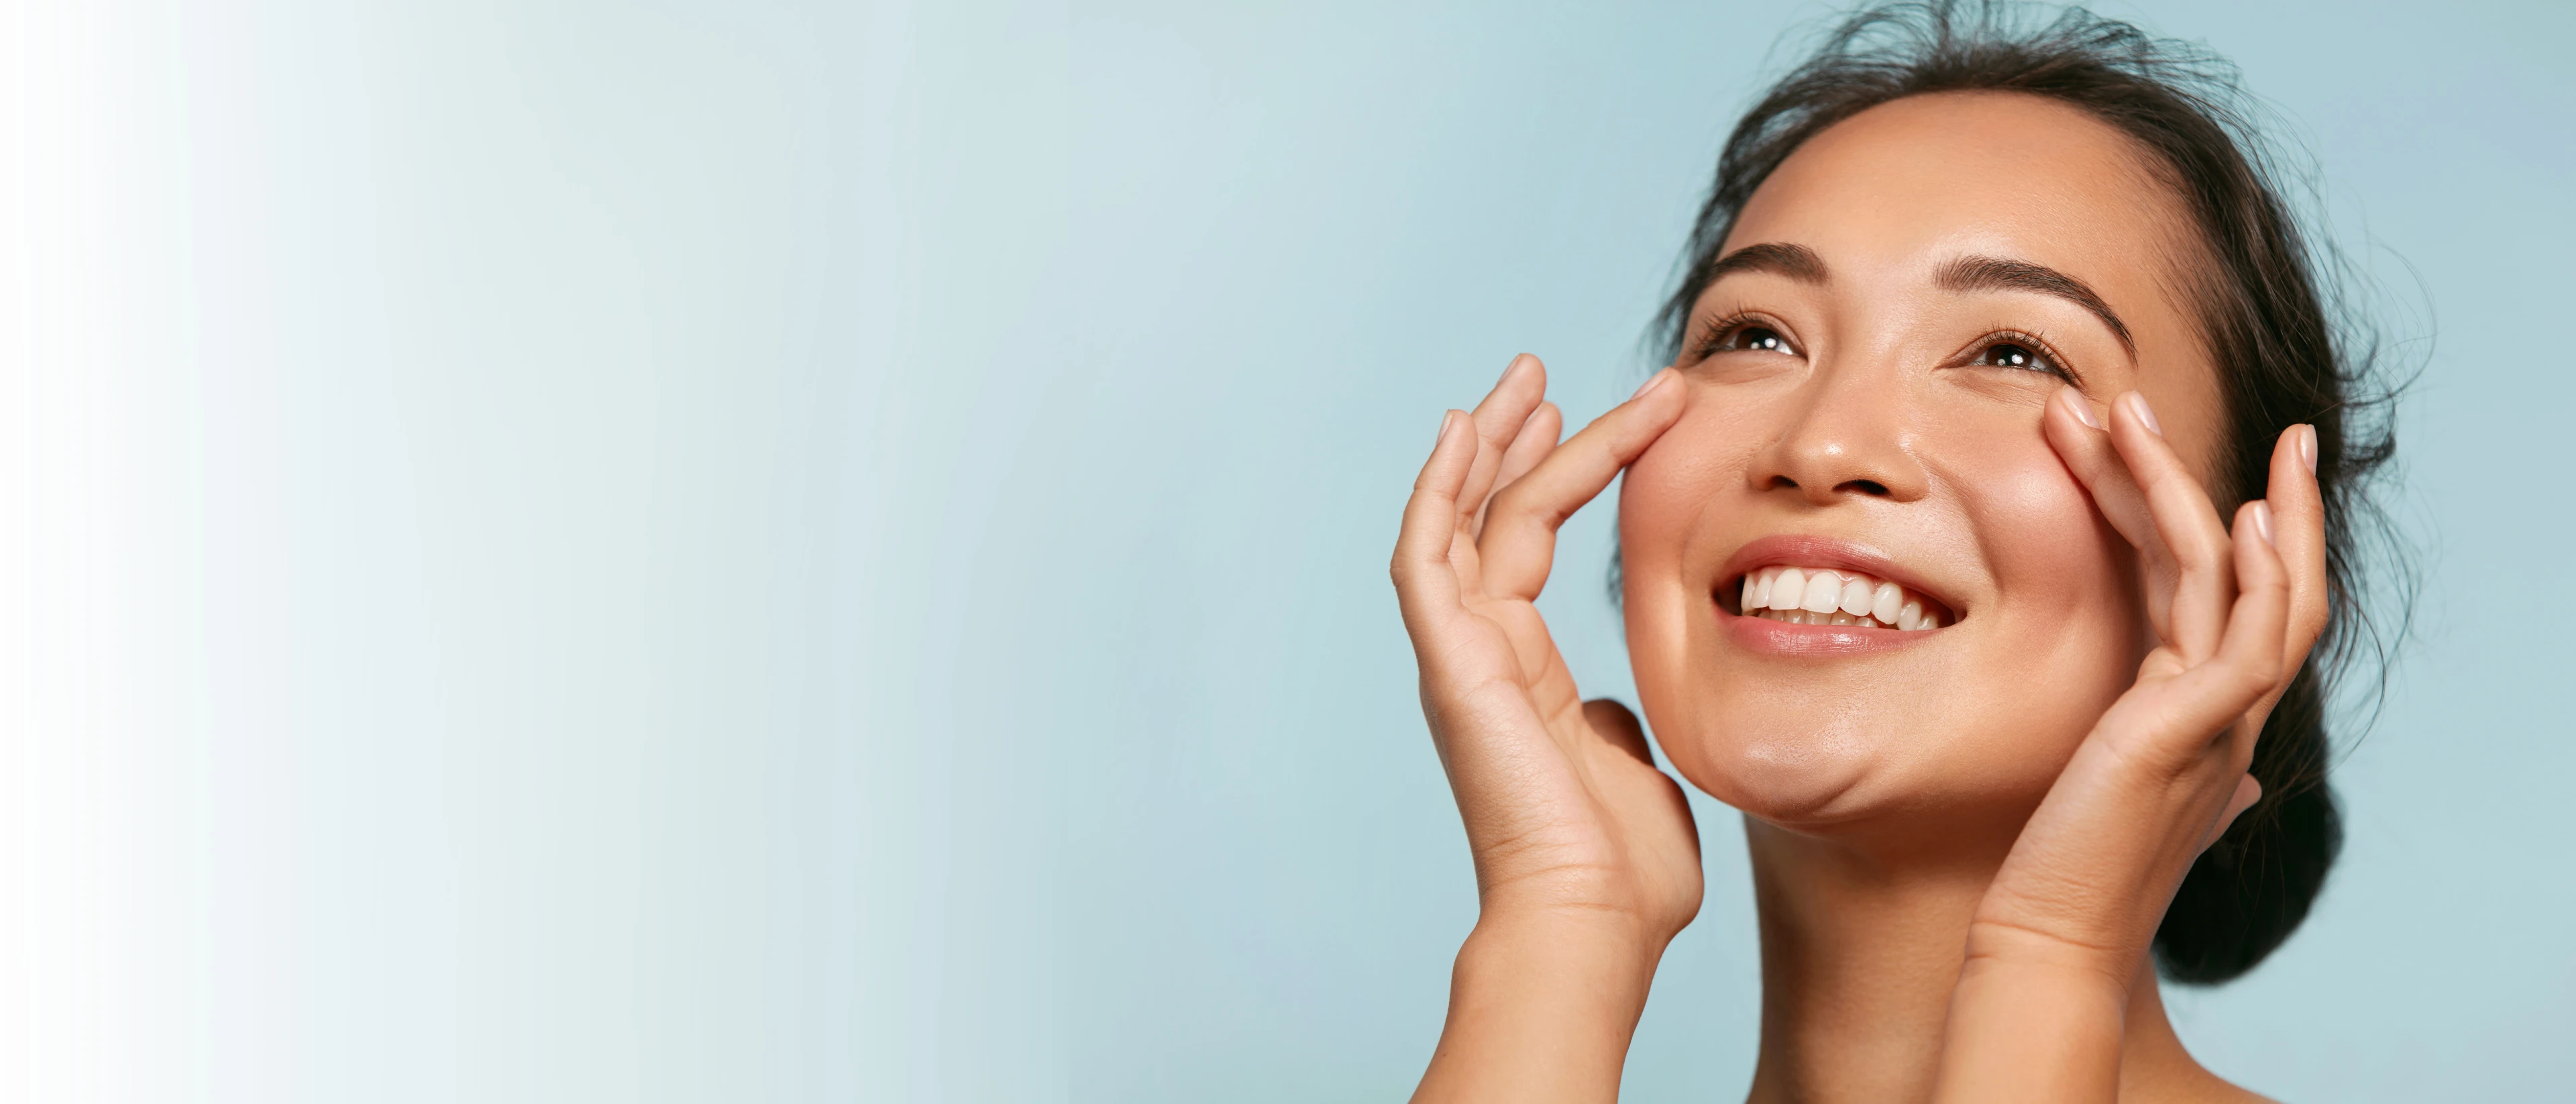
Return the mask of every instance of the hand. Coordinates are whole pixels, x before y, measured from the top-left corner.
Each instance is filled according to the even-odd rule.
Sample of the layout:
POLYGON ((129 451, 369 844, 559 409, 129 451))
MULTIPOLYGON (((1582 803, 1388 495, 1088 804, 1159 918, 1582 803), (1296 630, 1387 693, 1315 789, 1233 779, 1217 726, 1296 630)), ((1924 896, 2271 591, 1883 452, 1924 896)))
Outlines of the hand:
POLYGON ((2247 771, 2261 726, 2325 626, 2323 506, 2312 471, 2313 429, 2292 426, 2275 445, 2266 498, 2241 505, 2232 528, 2224 527, 2206 493, 2160 434, 2142 397, 2129 393, 2111 403, 2107 429, 2082 397, 2069 388, 2049 404, 2044 431, 2106 518, 2137 549, 2156 645, 2141 665, 2137 681, 2096 724, 2025 827, 1978 907, 1945 1047, 1938 1099, 2110 1100, 2116 1097, 2121 1015, 2166 907, 2194 860, 2262 791, 2247 771))
POLYGON ((1550 572, 1557 528, 1679 418, 1685 391, 1669 370, 1560 446, 1561 413, 1544 399, 1545 371, 1535 357, 1521 356, 1471 415, 1450 411, 1408 503, 1391 570, 1417 659, 1424 713, 1462 815, 1475 864, 1481 909, 1477 930, 1460 956, 1448 1027, 1417 1099, 1580 1099, 1615 1094, 1621 1059, 1662 949, 1695 915, 1703 893, 1698 836, 1682 790, 1657 768, 1635 716, 1613 701, 1583 702, 1534 604, 1550 572))

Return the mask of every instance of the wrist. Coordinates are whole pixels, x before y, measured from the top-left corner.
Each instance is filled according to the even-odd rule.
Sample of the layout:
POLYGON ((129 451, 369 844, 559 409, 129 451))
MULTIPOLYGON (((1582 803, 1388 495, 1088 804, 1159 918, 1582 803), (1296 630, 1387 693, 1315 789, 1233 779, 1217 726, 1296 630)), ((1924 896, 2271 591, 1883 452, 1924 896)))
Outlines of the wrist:
POLYGON ((1933 1100, 1986 1102, 2111 1100, 2117 1098, 2127 1002, 2127 982, 2109 976, 2092 962, 2063 957, 1972 957, 1965 965, 1952 999, 1933 1100))
POLYGON ((1621 1043, 1642 1011, 1668 937, 1658 937, 1630 919, 1613 915, 1575 915, 1547 912, 1489 913, 1484 914, 1461 948, 1456 965, 1456 984, 1526 1002, 1569 1020, 1616 1024, 1621 1043))
POLYGON ((1696 915, 1696 894, 1687 911, 1662 908, 1637 900, 1638 894, 1618 886, 1527 880, 1500 886, 1490 885, 1479 888, 1478 931, 1549 933, 1552 938, 1590 946, 1617 946, 1656 957, 1696 915))
POLYGON ((1629 1041, 1641 1015, 1663 943, 1635 938, 1635 925, 1618 920, 1549 913, 1488 913, 1461 947, 1454 969, 1447 1024, 1416 1101, 1615 1101, 1629 1041))

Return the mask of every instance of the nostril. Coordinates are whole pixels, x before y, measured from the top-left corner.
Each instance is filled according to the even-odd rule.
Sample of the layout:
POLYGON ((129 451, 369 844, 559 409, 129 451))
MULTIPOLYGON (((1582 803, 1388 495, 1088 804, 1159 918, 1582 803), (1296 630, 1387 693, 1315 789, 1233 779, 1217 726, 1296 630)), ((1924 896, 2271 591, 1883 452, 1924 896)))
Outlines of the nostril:
POLYGON ((1885 485, 1876 481, 1863 479, 1850 481, 1843 484, 1843 488, 1854 490, 1873 496, 1888 496, 1890 492, 1885 485))

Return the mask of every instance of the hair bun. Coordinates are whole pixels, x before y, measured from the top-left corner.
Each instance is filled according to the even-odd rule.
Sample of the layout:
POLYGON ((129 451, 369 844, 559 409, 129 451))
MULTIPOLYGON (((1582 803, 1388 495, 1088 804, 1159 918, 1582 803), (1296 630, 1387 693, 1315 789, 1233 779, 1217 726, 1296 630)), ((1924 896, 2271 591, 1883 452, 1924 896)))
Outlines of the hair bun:
POLYGON ((2163 976, 2178 983, 2213 984, 2231 980, 2252 969, 2292 934, 2305 918, 2341 848, 2339 810, 2325 776, 2327 742, 2319 666, 2313 658, 2299 672, 2266 723, 2250 770, 2265 792, 2193 865, 2177 892, 2156 934, 2154 949, 2163 976))

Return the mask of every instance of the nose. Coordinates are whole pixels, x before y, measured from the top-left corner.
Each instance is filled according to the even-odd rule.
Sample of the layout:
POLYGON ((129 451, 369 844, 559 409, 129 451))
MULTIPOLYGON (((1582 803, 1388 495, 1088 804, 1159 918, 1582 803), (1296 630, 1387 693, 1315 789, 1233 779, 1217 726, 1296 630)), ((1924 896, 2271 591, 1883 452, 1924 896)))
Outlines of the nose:
POLYGON ((1928 494, 1930 475, 1908 446, 1903 388, 1897 371, 1871 371, 1865 364, 1817 365, 1793 394, 1783 397, 1777 434, 1758 455, 1748 473, 1757 490, 1796 493, 1813 505, 1824 506, 1860 497, 1913 501, 1928 494))

